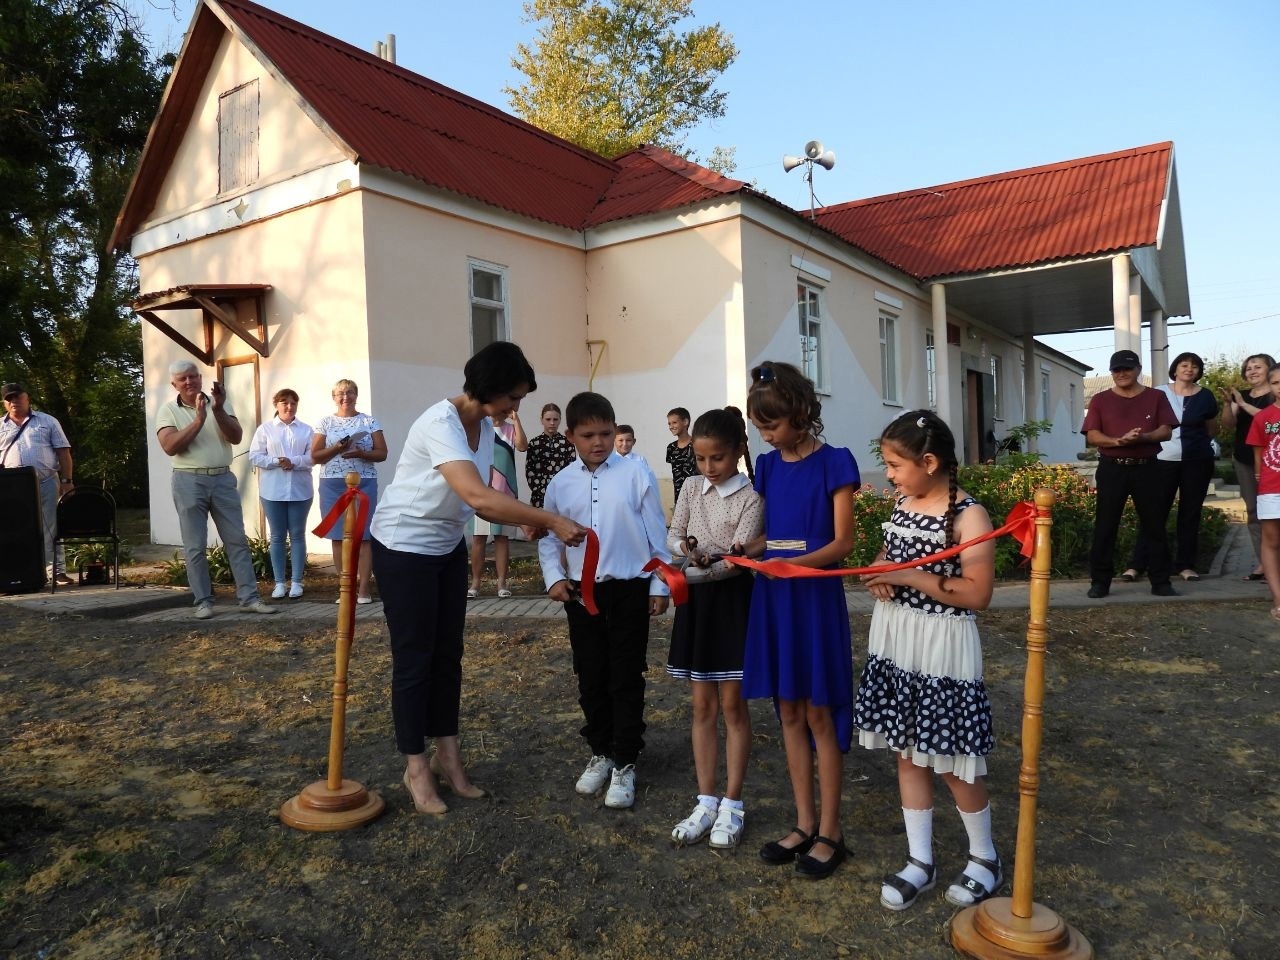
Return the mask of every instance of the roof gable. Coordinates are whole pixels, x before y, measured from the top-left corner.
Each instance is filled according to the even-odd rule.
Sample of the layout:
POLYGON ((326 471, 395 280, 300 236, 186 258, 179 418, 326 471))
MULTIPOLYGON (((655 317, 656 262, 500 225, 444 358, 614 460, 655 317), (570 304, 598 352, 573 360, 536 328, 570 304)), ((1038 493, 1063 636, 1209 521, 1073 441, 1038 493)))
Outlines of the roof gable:
POLYGON ((1057 260, 1091 256, 1157 244, 1172 159, 1172 142, 1163 143, 826 207, 816 211, 817 222, 850 243, 920 280, 1025 266, 1057 260))

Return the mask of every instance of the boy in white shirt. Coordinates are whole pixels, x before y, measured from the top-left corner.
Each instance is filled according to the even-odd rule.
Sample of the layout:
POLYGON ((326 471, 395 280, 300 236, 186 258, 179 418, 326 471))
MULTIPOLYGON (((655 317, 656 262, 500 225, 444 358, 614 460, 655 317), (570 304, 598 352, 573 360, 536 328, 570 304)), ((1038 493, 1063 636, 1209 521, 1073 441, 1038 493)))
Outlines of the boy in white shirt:
POLYGON ((605 806, 628 809, 635 801, 635 764, 643 745, 644 682, 649 619, 666 611, 669 593, 665 582, 642 569, 653 557, 668 562, 665 519, 652 471, 614 451, 615 413, 607 398, 595 393, 579 393, 565 406, 566 434, 579 458, 554 476, 545 490, 544 509, 567 516, 597 533, 600 551, 593 587, 598 614, 589 615, 579 598, 586 544, 567 548, 552 534, 539 541, 539 557, 549 597, 565 604, 582 709, 586 721, 581 731, 593 754, 575 787, 579 794, 594 795, 608 782, 605 806))

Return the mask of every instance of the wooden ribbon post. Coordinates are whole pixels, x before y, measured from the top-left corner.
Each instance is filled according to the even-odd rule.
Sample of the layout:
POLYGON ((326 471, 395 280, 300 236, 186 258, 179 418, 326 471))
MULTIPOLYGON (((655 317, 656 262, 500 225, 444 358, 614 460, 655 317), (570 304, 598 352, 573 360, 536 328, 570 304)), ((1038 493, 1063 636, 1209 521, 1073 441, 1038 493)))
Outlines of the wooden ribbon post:
POLYGON ((348 667, 354 629, 355 579, 358 561, 357 516, 362 495, 358 495, 359 475, 353 471, 346 474, 347 500, 344 518, 342 555, 344 560, 339 589, 338 626, 335 647, 335 665, 327 779, 312 783, 282 805, 280 811, 281 820, 291 827, 314 832, 347 830, 366 824, 381 814, 385 804, 379 794, 368 790, 360 783, 343 777, 343 763, 348 667))
POLYGON ((1032 957, 1053 960, 1092 960, 1094 953, 1089 941, 1048 907, 1033 902, 1037 797, 1039 781, 1038 766, 1043 724, 1044 675, 1051 562, 1052 508, 1056 497, 1051 489, 1041 488, 1035 492, 1035 536, 1030 587, 1030 609, 1027 636, 1028 661, 1025 675, 1022 732, 1022 762, 1019 775, 1020 803, 1012 897, 993 898, 959 912, 951 922, 951 942, 956 949, 969 956, 993 960, 1013 960, 1032 957))

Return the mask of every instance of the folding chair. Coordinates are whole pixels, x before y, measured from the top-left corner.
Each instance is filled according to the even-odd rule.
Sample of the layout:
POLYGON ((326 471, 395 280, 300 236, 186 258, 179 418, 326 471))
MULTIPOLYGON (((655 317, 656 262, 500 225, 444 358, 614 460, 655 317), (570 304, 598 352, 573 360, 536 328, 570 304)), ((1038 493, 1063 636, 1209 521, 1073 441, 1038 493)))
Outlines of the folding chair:
MULTIPOLYGON (((113 550, 113 573, 116 590, 120 586, 119 573, 120 538, 116 526, 116 504, 112 495, 104 489, 88 486, 77 486, 63 495, 58 502, 55 547, 71 543, 92 544, 110 544, 113 550)), ((84 583, 85 564, 78 564, 77 568, 78 582, 84 583)), ((56 578, 51 578, 51 593, 56 591, 56 578)))

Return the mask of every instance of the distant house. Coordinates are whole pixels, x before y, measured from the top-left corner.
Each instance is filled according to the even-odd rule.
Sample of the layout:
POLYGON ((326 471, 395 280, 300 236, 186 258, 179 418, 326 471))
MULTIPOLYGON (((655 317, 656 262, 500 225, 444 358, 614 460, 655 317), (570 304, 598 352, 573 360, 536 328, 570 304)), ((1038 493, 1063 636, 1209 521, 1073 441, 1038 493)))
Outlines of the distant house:
MULTIPOLYGON (((203 0, 194 17, 114 233, 113 246, 130 249, 139 262, 148 423, 169 393, 167 365, 178 356, 194 355, 225 383, 249 437, 281 386, 301 393, 300 418, 313 423, 330 411, 329 388, 342 376, 360 383, 360 406, 382 420, 391 452, 385 483, 409 425, 426 405, 460 390, 460 368, 474 349, 501 337, 524 345, 538 373, 539 390, 526 402, 526 427, 537 430, 537 408, 590 386, 612 398, 621 419, 637 425, 640 452, 662 465, 667 408, 705 409, 744 402, 749 367, 765 358, 801 364, 822 390, 827 438, 862 454, 887 421, 904 409, 932 405, 955 427, 970 461, 991 455, 993 441, 1028 418, 1052 419, 1055 429, 1038 441, 1051 460, 1071 460, 1080 446, 1083 365, 1035 340, 1041 334, 1110 327, 1119 346, 1138 346, 1143 321, 1161 332, 1166 317, 1190 314, 1171 142, 818 209, 813 217, 652 145, 609 159, 591 154, 494 108, 245 0, 203 0)), ((151 437, 152 537, 160 543, 179 539, 167 485, 169 462, 151 437)), ((250 527, 258 516, 255 483, 243 465, 239 471, 250 527)))

